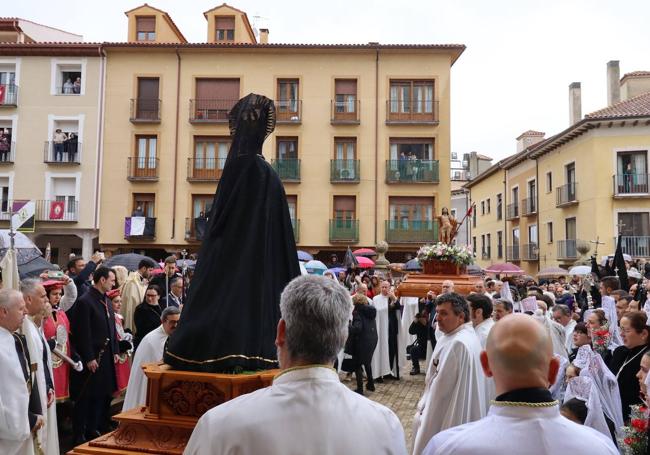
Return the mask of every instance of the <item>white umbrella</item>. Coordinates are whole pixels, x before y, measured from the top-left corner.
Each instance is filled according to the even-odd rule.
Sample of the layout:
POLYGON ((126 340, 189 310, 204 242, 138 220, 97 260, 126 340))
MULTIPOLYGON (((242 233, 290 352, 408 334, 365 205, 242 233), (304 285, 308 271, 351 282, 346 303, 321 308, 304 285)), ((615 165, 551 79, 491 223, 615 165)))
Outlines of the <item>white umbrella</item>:
POLYGON ((591 272, 591 267, 582 265, 583 266, 575 266, 570 269, 568 273, 571 275, 589 275, 591 272))
POLYGON ((327 266, 320 261, 316 260, 311 260, 311 261, 306 262, 305 267, 308 272, 312 274, 323 275, 324 271, 327 270, 327 266))

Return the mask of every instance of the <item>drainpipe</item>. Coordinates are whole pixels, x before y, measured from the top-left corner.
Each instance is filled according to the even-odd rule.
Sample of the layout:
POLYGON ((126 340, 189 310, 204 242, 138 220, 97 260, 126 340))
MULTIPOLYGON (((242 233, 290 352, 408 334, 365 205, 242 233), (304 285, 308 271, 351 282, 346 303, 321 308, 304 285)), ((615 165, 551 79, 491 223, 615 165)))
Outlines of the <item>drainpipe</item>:
POLYGON ((104 149, 103 145, 104 131, 103 127, 104 119, 104 112, 106 71, 106 53, 104 47, 100 46, 99 54, 100 62, 100 80, 98 110, 98 122, 97 143, 96 166, 94 199, 95 199, 93 230, 99 230, 100 216, 100 210, 99 212, 101 193, 101 180, 103 165, 103 153, 104 149))
POLYGON ((177 75, 176 98, 176 105, 175 134, 174 157, 173 195, 172 202, 172 228, 171 239, 175 239, 176 202, 177 198, 177 185, 178 163, 179 133, 179 123, 180 101, 180 86, 181 64, 181 59, 178 46, 176 49, 177 63, 177 75))
POLYGON ((375 73, 375 167, 374 200, 374 245, 376 245, 378 240, 378 182, 379 178, 378 174, 379 166, 379 110, 379 76, 378 72, 379 68, 379 49, 377 46, 376 50, 375 73))
POLYGON ((508 262, 507 252, 508 244, 507 216, 507 193, 506 170, 504 170, 503 177, 503 207, 502 205, 503 211, 502 213, 503 217, 503 227, 504 225, 503 231, 504 249, 503 253, 505 257, 505 261, 503 262, 508 262))

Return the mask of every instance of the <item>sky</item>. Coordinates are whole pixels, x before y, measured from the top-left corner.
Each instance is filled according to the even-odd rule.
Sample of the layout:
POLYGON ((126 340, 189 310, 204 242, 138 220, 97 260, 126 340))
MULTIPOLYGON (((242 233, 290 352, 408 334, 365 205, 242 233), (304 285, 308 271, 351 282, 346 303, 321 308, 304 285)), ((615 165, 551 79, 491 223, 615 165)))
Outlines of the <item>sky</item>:
MULTIPOLYGON (((475 151, 499 160, 516 152, 516 136, 529 129, 546 132, 547 137, 569 127, 568 85, 573 82, 582 82, 582 115, 607 106, 606 63, 611 60, 620 60, 621 74, 637 70, 650 70, 650 28, 646 25, 650 14, 650 0, 446 0, 410 0, 406 1, 332 0, 325 2, 289 0, 228 0, 229 4, 246 12, 253 23, 270 28, 270 43, 364 43, 375 41, 385 44, 465 44, 467 49, 451 69, 451 151, 460 154, 475 151)), ((127 19, 123 12, 142 4, 137 0, 114 0, 107 2, 80 0, 23 0, 2 2, 1 15, 24 18, 82 35, 85 41, 125 41, 127 33, 127 19)), ((203 12, 221 4, 223 0, 148 0, 149 4, 169 13, 189 42, 206 42, 207 29, 203 12)))

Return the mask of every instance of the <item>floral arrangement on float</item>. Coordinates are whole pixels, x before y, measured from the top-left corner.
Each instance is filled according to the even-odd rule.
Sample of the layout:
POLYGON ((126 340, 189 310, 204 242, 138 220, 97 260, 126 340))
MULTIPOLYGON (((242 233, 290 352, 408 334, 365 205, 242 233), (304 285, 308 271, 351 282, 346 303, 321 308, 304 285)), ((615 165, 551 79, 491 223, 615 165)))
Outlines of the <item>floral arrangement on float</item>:
POLYGON ((647 446, 648 417, 649 415, 648 408, 642 405, 631 405, 630 424, 622 428, 623 437, 619 438, 618 443, 622 455, 637 455, 646 454, 647 446))
POLYGON ((432 245, 425 245, 420 248, 417 253, 417 259, 422 265, 425 274, 449 274, 456 275, 464 273, 467 266, 474 263, 475 254, 470 246, 465 246, 449 244, 439 242, 432 245))

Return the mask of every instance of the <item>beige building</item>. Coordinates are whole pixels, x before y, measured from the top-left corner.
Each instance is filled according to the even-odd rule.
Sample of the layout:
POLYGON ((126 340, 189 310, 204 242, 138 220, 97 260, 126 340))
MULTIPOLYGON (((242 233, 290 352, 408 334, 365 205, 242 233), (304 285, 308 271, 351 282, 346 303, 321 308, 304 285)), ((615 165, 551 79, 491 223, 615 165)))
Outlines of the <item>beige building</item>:
POLYGON ((103 47, 107 57, 105 123, 102 175, 100 244, 111 251, 145 250, 157 256, 183 248, 196 251, 204 228, 203 214, 209 212, 230 144, 226 114, 239 98, 253 92, 275 99, 278 123, 275 131, 265 142, 263 152, 284 182, 299 247, 326 258, 329 252, 340 252, 349 246, 372 246, 384 238, 390 243, 392 252, 413 252, 420 244, 437 239, 436 215, 450 204, 450 68, 465 48, 461 45, 329 45, 268 43, 269 31, 262 28, 256 36, 245 13, 225 4, 205 12, 207 42, 188 43, 167 13, 146 5, 127 12, 129 34, 127 43, 106 43, 103 47), (131 215, 144 215, 149 223, 146 232, 132 232, 131 215))
POLYGON ((52 261, 64 264, 71 251, 89 257, 98 236, 98 140, 100 120, 101 86, 103 66, 99 45, 81 43, 83 37, 20 19, 0 19, 0 103, 0 228, 8 228, 9 212, 24 201, 35 201, 35 232, 30 235, 44 252, 48 243, 52 244, 52 261), (50 42, 72 42, 68 44, 54 44, 50 42))

